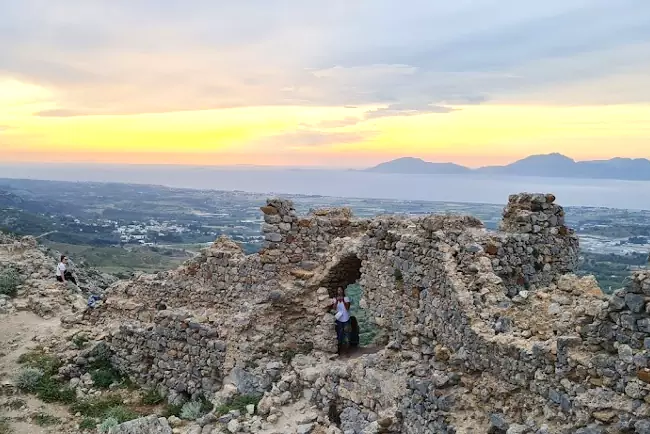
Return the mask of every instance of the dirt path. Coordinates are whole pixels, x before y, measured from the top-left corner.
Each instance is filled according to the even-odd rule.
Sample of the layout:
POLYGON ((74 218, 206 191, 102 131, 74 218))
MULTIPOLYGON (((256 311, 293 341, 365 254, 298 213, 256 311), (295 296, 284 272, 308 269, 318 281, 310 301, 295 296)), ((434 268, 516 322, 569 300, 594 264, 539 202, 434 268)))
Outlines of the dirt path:
POLYGON ((27 350, 40 344, 36 340, 47 343, 49 337, 57 333, 60 329, 60 321, 58 317, 48 319, 44 319, 28 311, 23 311, 12 314, 0 316, 0 380, 4 381, 7 375, 11 375, 18 367, 17 361, 21 354, 27 351, 27 350))
POLYGON ((60 433, 61 429, 55 425, 40 427, 32 418, 36 415, 48 415, 63 421, 70 419, 70 414, 65 407, 44 403, 33 397, 20 394, 13 394, 13 378, 20 368, 18 361, 20 355, 39 345, 47 346, 49 339, 60 330, 60 318, 44 319, 30 312, 25 311, 0 316, 0 382, 3 391, 8 391, 6 395, 0 394, 0 418, 7 418, 12 430, 12 434, 47 434, 60 433))

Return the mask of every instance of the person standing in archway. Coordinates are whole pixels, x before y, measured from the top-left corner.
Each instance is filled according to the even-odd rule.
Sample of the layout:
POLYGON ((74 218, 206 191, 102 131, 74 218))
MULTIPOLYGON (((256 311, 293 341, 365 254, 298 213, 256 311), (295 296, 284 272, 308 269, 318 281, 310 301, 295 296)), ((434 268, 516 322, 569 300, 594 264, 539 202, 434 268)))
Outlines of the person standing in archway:
POLYGON ((336 311, 335 317, 336 321, 335 323, 338 345, 338 353, 341 354, 342 350, 349 345, 350 331, 351 333, 350 314, 349 312, 351 303, 348 297, 346 296, 343 288, 339 287, 337 290, 337 296, 333 298, 331 308, 336 311))

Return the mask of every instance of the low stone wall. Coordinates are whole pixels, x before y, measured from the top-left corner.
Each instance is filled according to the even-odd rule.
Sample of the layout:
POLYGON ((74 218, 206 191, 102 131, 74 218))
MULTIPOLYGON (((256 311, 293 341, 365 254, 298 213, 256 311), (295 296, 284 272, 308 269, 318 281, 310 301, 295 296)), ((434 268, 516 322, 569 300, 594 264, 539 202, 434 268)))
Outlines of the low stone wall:
POLYGON ((226 356, 226 342, 220 339, 217 329, 209 323, 198 323, 188 313, 169 311, 160 311, 155 317, 152 323, 127 323, 120 326, 119 330, 110 337, 109 343, 114 352, 113 363, 120 369, 140 384, 153 388, 159 388, 177 394, 185 394, 189 397, 197 398, 202 395, 206 397, 220 389, 224 376, 223 367, 226 356))

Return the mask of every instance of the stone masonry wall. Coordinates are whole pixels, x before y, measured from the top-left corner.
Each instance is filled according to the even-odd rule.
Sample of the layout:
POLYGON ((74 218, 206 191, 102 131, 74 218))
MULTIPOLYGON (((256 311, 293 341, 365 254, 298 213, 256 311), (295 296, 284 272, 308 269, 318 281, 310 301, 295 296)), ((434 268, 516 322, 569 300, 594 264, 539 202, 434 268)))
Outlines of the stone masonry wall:
POLYGON ((129 366, 129 372, 135 381, 152 388, 160 387, 164 390, 195 397, 199 395, 218 391, 224 376, 222 368, 225 360, 226 343, 219 339, 218 330, 208 322, 198 323, 188 313, 168 311, 158 312, 151 325, 127 323, 120 326, 119 331, 111 338, 111 346, 116 350, 113 361, 117 366, 129 366))
POLYGON ((262 207, 265 222, 261 229, 265 236, 265 242, 260 255, 265 270, 277 271, 283 267, 292 264, 297 265, 306 270, 311 270, 317 267, 319 261, 328 255, 330 241, 334 239, 347 237, 363 231, 367 225, 367 220, 353 220, 351 211, 346 208, 337 208, 316 210, 309 216, 302 218, 298 216, 291 201, 274 199, 267 201, 267 206, 262 207))
POLYGON ((313 270, 327 260, 333 240, 361 234, 367 226, 368 220, 354 220, 349 209, 341 208, 318 210, 306 217, 300 217, 296 214, 293 203, 288 200, 270 199, 262 209, 265 219, 262 229, 266 239, 263 249, 257 254, 245 255, 239 245, 225 237, 218 238, 211 247, 202 251, 199 255, 175 270, 152 275, 143 275, 133 280, 115 286, 112 290, 113 299, 124 296, 140 305, 130 310, 139 314, 142 310, 154 311, 158 303, 164 303, 169 307, 210 307, 217 301, 222 304, 243 297, 259 302, 274 296, 274 291, 282 290, 280 281, 289 274, 303 280, 314 276, 313 270))
MULTIPOLYGON (((547 225, 532 229, 530 222, 540 221, 530 210, 549 210, 552 216, 562 216, 561 208, 549 203, 551 196, 517 195, 512 197, 505 211, 503 229, 517 229, 515 233, 490 234, 480 229, 480 224, 472 219, 452 217, 428 217, 414 221, 410 231, 404 231, 402 223, 391 228, 391 222, 374 223, 362 244, 363 272, 362 282, 366 295, 368 308, 377 315, 377 324, 390 329, 394 346, 419 363, 410 376, 424 378, 425 402, 436 396, 428 379, 442 353, 460 372, 488 374, 519 389, 527 389, 535 400, 547 400, 543 419, 563 419, 582 426, 594 421, 622 423, 635 417, 648 417, 649 407, 638 401, 648 396, 648 368, 645 326, 649 322, 645 312, 644 273, 637 274, 628 291, 621 291, 609 303, 592 279, 584 281, 562 276, 577 262, 577 241, 571 230, 552 225, 562 223, 561 219, 545 219, 547 225), (508 266, 527 275, 528 282, 513 280, 511 271, 503 272, 508 266), (538 267, 526 267, 532 262, 546 264, 538 267)), ((439 420, 439 406, 429 401, 429 409, 406 406, 405 432, 421 432, 428 421, 439 420)))
POLYGON ((492 243, 483 246, 486 252, 492 256, 493 267, 496 274, 503 279, 512 296, 521 290, 530 289, 531 285, 544 286, 550 284, 557 275, 571 272, 576 268, 578 257, 578 239, 573 230, 565 226, 565 213, 562 207, 554 203, 555 196, 538 194, 521 194, 510 196, 508 204, 505 208, 500 226, 501 232, 492 239, 492 243))
POLYGON ((212 247, 176 271, 141 278, 113 287, 105 304, 88 318, 96 323, 121 317, 130 321, 110 338, 118 366, 140 381, 191 395, 212 393, 220 384, 231 382, 241 392, 266 392, 268 402, 286 402, 285 384, 299 384, 324 413, 334 407, 348 432, 360 433, 370 425, 388 432, 473 432, 460 428, 474 425, 505 433, 511 424, 522 432, 650 432, 648 345, 646 295, 650 295, 650 277, 638 272, 628 289, 611 298, 603 294, 592 277, 578 278, 570 273, 577 263, 578 243, 576 235, 564 225, 564 212, 552 195, 522 194, 510 196, 499 232, 488 232, 479 220, 467 216, 381 217, 371 220, 354 220, 346 209, 316 211, 304 218, 297 216, 290 201, 269 200, 264 208, 266 247, 258 254, 245 256, 231 240, 218 239, 212 247), (386 338, 386 347, 353 363, 324 363, 334 350, 333 316, 324 307, 333 290, 358 278, 365 294, 362 303, 386 338), (302 352, 303 361, 313 359, 313 366, 286 365, 302 352), (156 310, 162 301, 172 313, 183 308, 192 318, 156 310), (195 329, 212 334, 197 340, 195 329), (278 380, 280 370, 286 370, 284 380, 278 380))

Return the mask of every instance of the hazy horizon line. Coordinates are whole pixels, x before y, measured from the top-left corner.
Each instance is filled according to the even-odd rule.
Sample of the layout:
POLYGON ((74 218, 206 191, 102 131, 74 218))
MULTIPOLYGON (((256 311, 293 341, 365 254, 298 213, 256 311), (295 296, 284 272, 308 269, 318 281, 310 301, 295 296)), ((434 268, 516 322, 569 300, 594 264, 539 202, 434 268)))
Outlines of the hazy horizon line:
MULTIPOLYGON (((282 197, 286 196, 297 197, 316 197, 346 200, 384 200, 402 202, 445 203, 452 204, 465 204, 478 205, 499 206, 507 204, 507 196, 502 203, 494 201, 458 200, 414 199, 375 196, 340 196, 329 194, 291 193, 286 191, 235 189, 196 187, 171 186, 158 183, 144 182, 118 181, 78 181, 37 178, 11 178, 0 176, 0 181, 6 180, 34 182, 103 184, 107 185, 114 184, 161 188, 172 188, 178 190, 182 190, 204 192, 217 192, 240 193, 272 197, 282 197)), ((564 208, 589 208, 640 211, 650 211, 650 209, 623 207, 600 205, 563 205, 564 208)), ((438 175, 434 174, 434 176, 462 176, 457 174, 450 174, 438 175)), ((506 175, 506 177, 513 178, 517 178, 521 176, 512 176, 506 175)), ((402 174, 378 174, 381 175, 404 175, 402 174)), ((530 191, 529 193, 533 194, 541 192, 530 191)), ((634 182, 632 181, 619 180, 625 182, 634 182)), ((418 174, 420 175, 427 176, 427 174, 418 174)))
POLYGON ((531 154, 521 157, 516 157, 500 164, 465 165, 451 160, 438 160, 408 155, 386 159, 379 162, 361 166, 308 165, 288 165, 243 163, 227 164, 189 164, 169 162, 128 162, 74 161, 65 162, 59 161, 0 161, 0 166, 91 166, 166 167, 205 168, 221 168, 225 169, 238 168, 287 169, 322 170, 344 171, 349 170, 364 170, 383 163, 406 158, 418 159, 428 163, 441 164, 454 164, 473 169, 498 166, 506 166, 526 158, 534 156, 562 155, 576 162, 607 161, 614 159, 649 160, 649 157, 635 157, 617 156, 609 158, 595 159, 576 159, 566 154, 558 152, 550 152, 539 154, 531 154))

